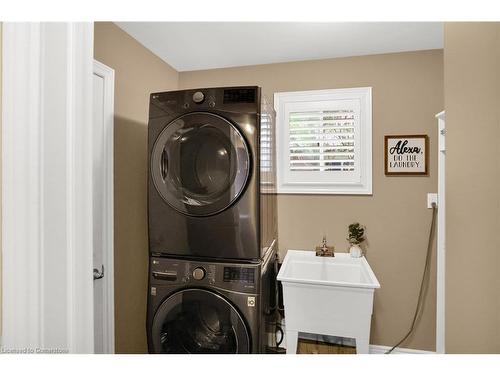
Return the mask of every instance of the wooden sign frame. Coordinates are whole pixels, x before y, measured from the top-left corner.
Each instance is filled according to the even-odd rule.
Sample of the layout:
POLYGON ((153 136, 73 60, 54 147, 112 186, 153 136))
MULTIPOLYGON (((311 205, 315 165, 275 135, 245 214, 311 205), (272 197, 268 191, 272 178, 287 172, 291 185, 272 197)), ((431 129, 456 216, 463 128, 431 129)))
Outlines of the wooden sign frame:
POLYGON ((384 156, 385 176, 427 176, 429 171, 429 139, 428 135, 422 134, 416 135, 386 135, 384 138, 384 156), (424 140, 425 148, 424 162, 425 164, 424 171, 420 172, 389 172, 388 167, 388 160, 389 152, 388 147, 389 139, 414 139, 419 138, 424 140))

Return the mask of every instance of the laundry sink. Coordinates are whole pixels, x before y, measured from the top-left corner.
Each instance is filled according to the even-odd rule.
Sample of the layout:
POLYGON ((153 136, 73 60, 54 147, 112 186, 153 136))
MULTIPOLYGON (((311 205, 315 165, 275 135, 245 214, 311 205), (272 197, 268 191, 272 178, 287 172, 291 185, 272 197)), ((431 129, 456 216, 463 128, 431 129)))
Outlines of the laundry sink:
POLYGON ((297 341, 299 332, 355 338, 356 342, 357 353, 368 353, 369 345, 369 339, 374 292, 380 285, 365 257, 353 258, 347 253, 336 253, 334 257, 317 257, 313 251, 288 250, 277 278, 282 281, 286 322, 286 337, 287 353, 296 353, 297 341))
POLYGON ((352 287, 363 288, 379 288, 380 285, 365 257, 357 258, 352 258, 348 253, 336 253, 334 257, 323 257, 315 256, 315 252, 307 251, 289 250, 282 265, 278 278, 282 282, 289 282, 309 284, 352 287))

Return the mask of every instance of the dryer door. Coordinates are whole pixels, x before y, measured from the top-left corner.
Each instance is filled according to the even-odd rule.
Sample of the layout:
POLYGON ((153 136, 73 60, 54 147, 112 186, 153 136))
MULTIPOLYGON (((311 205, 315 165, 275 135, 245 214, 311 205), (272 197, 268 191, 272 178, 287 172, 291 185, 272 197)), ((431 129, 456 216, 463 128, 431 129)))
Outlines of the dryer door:
POLYGON ((241 316, 234 306, 223 297, 211 291, 199 289, 187 289, 175 293, 164 301, 155 314, 152 327, 152 336, 154 353, 223 353, 227 354, 238 353, 250 353, 249 335, 245 324, 241 316))
POLYGON ((245 140, 237 128, 227 120, 219 115, 201 112, 194 112, 182 116, 169 123, 159 135, 153 147, 151 158, 151 173, 155 187, 166 203, 181 213, 193 216, 208 216, 221 212, 234 203, 243 191, 247 181, 250 169, 250 156, 245 140))

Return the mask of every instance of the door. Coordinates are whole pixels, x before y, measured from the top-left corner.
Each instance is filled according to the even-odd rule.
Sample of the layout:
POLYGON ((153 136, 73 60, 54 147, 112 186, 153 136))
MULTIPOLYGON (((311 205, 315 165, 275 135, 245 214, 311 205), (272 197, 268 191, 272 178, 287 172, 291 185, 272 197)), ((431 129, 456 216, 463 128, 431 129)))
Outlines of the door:
POLYGON ((241 316, 237 310, 227 299, 212 291, 200 289, 187 289, 175 293, 164 301, 156 313, 153 321, 152 330, 153 350, 157 353, 227 354, 250 353, 250 342, 247 328, 241 316))
POLYGON ((154 184, 161 197, 174 209, 184 214, 192 216, 207 216, 217 214, 232 205, 244 191, 250 170, 250 157, 246 142, 238 129, 230 122, 219 115, 202 112, 194 112, 182 116, 167 124, 158 137, 153 147, 151 158, 151 171, 154 184))
POLYGON ((114 70, 94 60, 93 87, 93 126, 92 130, 93 142, 93 254, 94 280, 94 347, 95 353, 114 353, 114 299, 113 276, 113 162, 112 154, 113 136, 113 120, 114 70))

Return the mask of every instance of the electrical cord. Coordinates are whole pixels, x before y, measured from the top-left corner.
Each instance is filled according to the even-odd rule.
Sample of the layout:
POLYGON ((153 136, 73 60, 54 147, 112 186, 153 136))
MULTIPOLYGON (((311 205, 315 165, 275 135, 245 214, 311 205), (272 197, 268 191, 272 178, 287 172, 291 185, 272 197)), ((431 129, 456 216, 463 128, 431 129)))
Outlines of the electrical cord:
POLYGON ((277 349, 282 342, 284 338, 284 332, 281 326, 281 324, 277 323, 276 322, 275 337, 276 343, 276 347, 277 349), (278 341, 277 334, 279 331, 280 333, 280 338, 278 341))
POLYGON ((411 325, 410 329, 404 337, 395 345, 389 350, 384 354, 390 354, 398 347, 413 333, 418 316, 422 306, 423 301, 424 289, 425 280, 429 270, 431 257, 430 257, 432 249, 432 241, 434 236, 436 215, 437 211, 437 207, 435 201, 432 204, 432 218, 428 241, 427 252, 425 262, 424 270, 421 281, 419 294, 415 311, 411 325))

